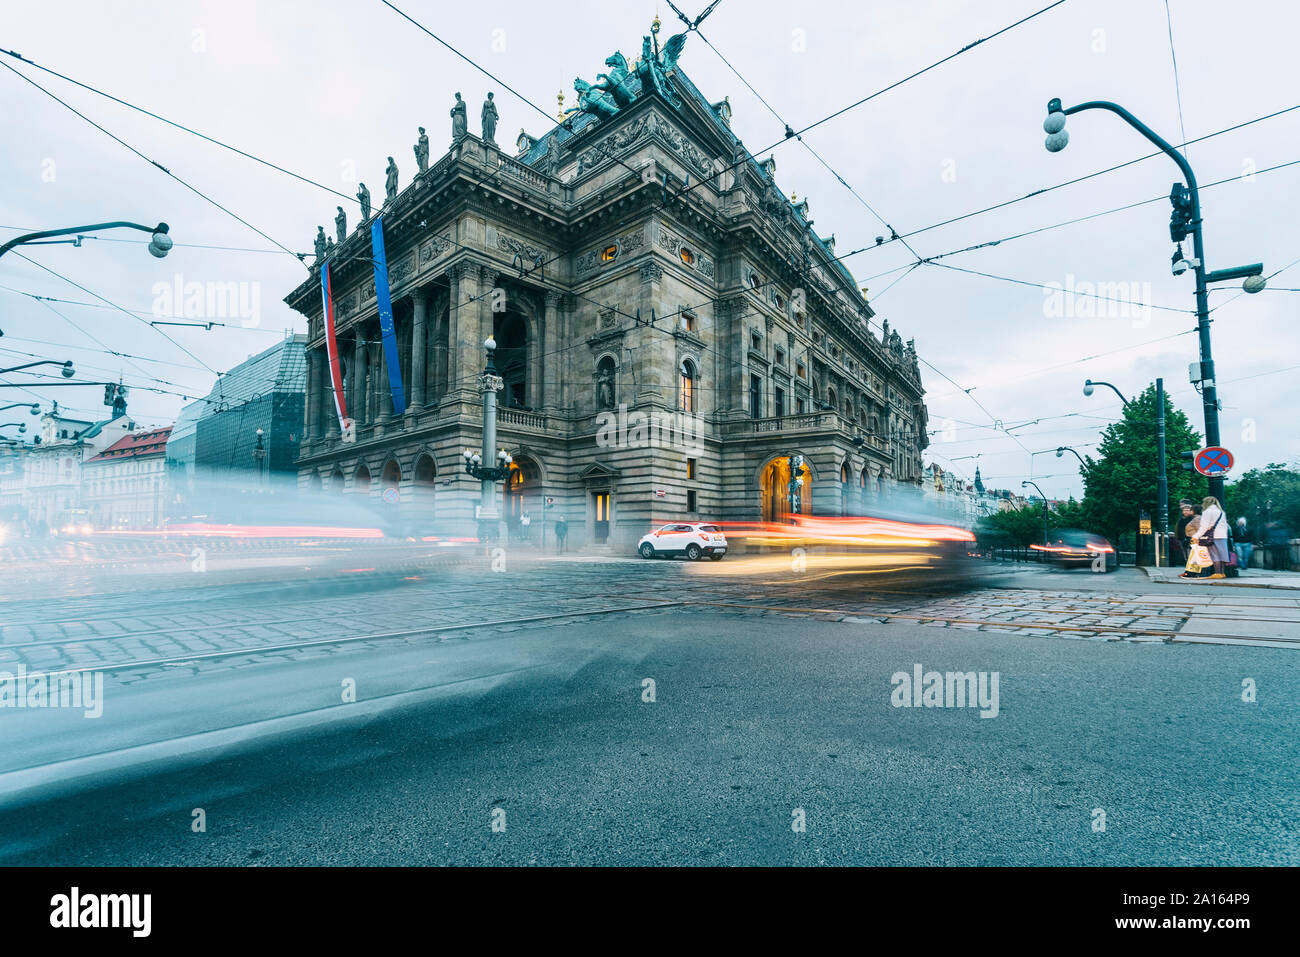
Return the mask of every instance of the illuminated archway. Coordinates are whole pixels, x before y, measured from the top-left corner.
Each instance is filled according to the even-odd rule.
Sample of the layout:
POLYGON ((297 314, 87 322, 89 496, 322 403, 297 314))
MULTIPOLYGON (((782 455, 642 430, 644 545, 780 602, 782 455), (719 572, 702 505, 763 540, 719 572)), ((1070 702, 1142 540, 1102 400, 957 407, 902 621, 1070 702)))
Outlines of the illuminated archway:
POLYGON ((812 471, 805 456, 803 459, 803 472, 801 483, 791 490, 791 468, 789 456, 780 456, 773 459, 764 466, 760 474, 760 500, 762 520, 768 522, 787 522, 793 510, 804 515, 812 515, 812 471))

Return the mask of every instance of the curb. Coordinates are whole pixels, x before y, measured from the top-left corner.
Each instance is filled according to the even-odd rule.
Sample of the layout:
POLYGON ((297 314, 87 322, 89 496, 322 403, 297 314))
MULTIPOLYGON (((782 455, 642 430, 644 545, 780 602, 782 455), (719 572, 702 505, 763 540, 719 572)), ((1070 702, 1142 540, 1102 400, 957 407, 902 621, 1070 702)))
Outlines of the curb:
MULTIPOLYGON (((1194 580, 1196 584, 1204 584, 1217 587, 1270 589, 1288 591, 1300 591, 1300 576, 1295 584, 1281 583, 1274 583, 1263 581, 1243 581, 1239 579, 1221 579, 1217 580, 1203 579, 1194 580)), ((1168 577, 1153 574, 1151 569, 1145 566, 1139 567, 1153 583, 1164 584, 1182 583, 1184 580, 1176 576, 1168 577)))

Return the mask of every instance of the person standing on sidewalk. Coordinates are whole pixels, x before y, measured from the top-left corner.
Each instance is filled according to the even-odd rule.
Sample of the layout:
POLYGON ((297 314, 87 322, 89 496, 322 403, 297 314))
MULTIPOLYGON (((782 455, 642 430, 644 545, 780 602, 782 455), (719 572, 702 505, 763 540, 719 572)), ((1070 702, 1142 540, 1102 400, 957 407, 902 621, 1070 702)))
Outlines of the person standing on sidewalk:
POLYGON ((1202 500, 1202 514, 1197 536, 1198 542, 1207 546, 1214 566, 1214 573, 1208 577, 1212 579, 1225 579, 1224 567, 1228 559, 1227 543, 1228 535, 1228 521, 1217 499, 1211 495, 1202 500))
POLYGON ((1254 549, 1247 520, 1244 515, 1237 519, 1234 537, 1235 543, 1234 547, 1239 561, 1239 567, 1242 572, 1249 568, 1254 549))
POLYGON ((564 518, 559 518, 555 524, 554 529, 557 545, 557 553, 563 553, 566 551, 568 527, 567 522, 564 518))
POLYGON ((1189 547, 1188 524, 1195 514, 1193 504, 1190 500, 1182 499, 1179 504, 1181 512, 1172 542, 1176 550, 1173 556, 1174 563, 1185 564, 1189 555, 1189 547))

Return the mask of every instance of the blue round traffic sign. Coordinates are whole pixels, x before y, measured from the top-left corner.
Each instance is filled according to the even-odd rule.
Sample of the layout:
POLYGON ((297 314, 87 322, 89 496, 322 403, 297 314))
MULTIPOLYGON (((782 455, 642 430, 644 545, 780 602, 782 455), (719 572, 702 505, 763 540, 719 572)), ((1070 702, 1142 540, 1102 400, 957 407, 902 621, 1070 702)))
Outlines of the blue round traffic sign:
POLYGON ((1197 472, 1208 477, 1223 477, 1231 471, 1234 461, 1232 453, 1224 447, 1213 446, 1202 449, 1195 455, 1194 466, 1197 472))

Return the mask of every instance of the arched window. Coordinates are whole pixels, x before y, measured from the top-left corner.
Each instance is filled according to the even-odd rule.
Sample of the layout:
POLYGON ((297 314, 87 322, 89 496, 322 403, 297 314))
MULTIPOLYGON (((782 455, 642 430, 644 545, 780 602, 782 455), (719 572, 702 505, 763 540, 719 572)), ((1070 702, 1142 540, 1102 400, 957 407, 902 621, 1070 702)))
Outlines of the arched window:
POLYGON ((696 389, 698 373, 694 364, 689 358, 680 363, 679 407, 681 411, 690 412, 696 412, 696 389))
POLYGON ((834 388, 828 388, 827 393, 827 403, 833 411, 837 405, 837 397, 834 388))

